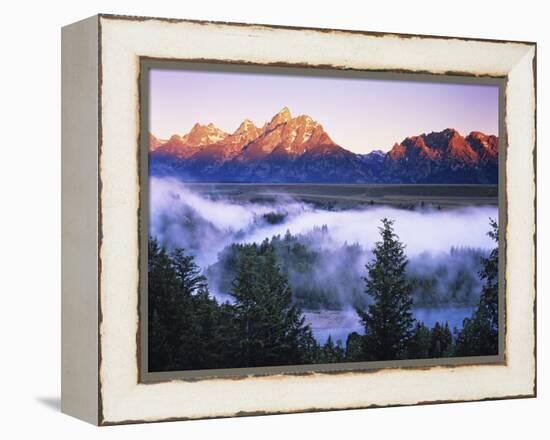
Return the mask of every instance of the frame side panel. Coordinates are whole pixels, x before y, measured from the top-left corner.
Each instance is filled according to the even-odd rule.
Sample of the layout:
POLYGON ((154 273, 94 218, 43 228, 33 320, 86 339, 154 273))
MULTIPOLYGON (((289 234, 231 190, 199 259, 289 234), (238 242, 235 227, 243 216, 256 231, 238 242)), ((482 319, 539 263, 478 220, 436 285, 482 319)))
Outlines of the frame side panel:
POLYGON ((62 412, 94 424, 98 423, 98 196, 98 18, 95 16, 62 28, 62 254, 62 365, 61 408, 62 412))

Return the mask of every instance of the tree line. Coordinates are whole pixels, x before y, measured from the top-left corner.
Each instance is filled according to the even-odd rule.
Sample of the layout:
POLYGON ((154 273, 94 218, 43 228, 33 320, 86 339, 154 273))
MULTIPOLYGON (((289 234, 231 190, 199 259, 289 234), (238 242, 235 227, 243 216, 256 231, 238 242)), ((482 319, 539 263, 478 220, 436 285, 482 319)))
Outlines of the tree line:
MULTIPOLYGON (((272 236, 269 241, 273 248, 279 265, 292 287, 293 302, 305 310, 341 310, 350 306, 364 308, 370 303, 370 296, 364 293, 364 268, 357 263, 370 256, 359 243, 333 243, 327 226, 323 225, 301 234, 292 234, 287 230, 286 234, 272 236)), ((481 268, 481 259, 487 256, 487 251, 481 249, 468 247, 458 248, 453 247, 445 255, 422 254, 410 260, 407 266, 407 276, 412 287, 412 295, 415 307, 440 307, 448 305, 476 307, 479 298, 481 283, 477 273, 481 268)), ((231 243, 220 252, 216 262, 207 267, 204 272, 218 292, 230 292, 241 254, 249 245, 238 243, 231 243)))
MULTIPOLYGON (((483 285, 478 306, 470 318, 465 319, 461 330, 451 331, 447 323, 436 323, 431 329, 413 318, 412 286, 406 275, 407 259, 404 246, 394 232, 393 221, 383 218, 380 230, 380 239, 374 246, 372 259, 366 266, 364 295, 371 297, 371 305, 355 308, 365 331, 361 334, 354 332, 348 335, 345 346, 329 337, 323 345, 317 342, 299 307, 293 302, 291 286, 279 263, 273 244, 268 241, 242 245, 235 264, 236 270, 230 285, 231 303, 220 303, 209 293, 207 280, 192 257, 181 248, 168 252, 153 237, 148 242, 148 335, 149 371, 167 371, 367 361, 489 355, 498 354, 498 245, 484 258, 480 275, 483 285)), ((498 225, 492 220, 489 235, 497 242, 498 225)))

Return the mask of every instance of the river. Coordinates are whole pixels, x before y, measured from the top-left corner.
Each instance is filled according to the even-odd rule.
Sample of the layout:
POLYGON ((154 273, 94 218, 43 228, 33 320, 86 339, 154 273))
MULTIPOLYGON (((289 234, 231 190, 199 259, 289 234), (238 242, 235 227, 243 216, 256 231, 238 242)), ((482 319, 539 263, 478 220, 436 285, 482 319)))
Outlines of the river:
MULTIPOLYGON (((314 336, 319 343, 324 344, 330 334, 334 342, 341 340, 344 346, 349 333, 354 332, 363 333, 363 329, 358 315, 352 308, 346 310, 312 310, 304 311, 304 315, 306 319, 306 323, 310 324, 314 336)), ((436 322, 444 323, 447 322, 450 328, 461 328, 463 319, 470 316, 475 309, 474 307, 454 306, 442 308, 419 308, 413 309, 414 317, 430 328, 434 326, 436 322)))

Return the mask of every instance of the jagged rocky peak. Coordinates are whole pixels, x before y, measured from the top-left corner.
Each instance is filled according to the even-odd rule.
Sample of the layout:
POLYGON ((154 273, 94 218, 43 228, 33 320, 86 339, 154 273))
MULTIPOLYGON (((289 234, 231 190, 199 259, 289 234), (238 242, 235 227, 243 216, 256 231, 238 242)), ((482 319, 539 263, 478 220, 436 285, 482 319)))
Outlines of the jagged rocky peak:
POLYGON ((234 134, 239 134, 246 133, 252 131, 257 131, 259 130, 257 126, 249 119, 244 119, 241 123, 237 129, 234 134))
POLYGON ((155 151, 158 147, 162 145, 162 141, 161 141, 156 137, 152 134, 150 132, 149 137, 149 151, 155 151))
POLYGON ((268 131, 273 129, 279 125, 290 121, 292 118, 289 108, 285 106, 274 116, 273 117, 267 127, 268 131))
POLYGON ((444 157, 459 160, 463 162, 476 163, 479 159, 478 154, 461 134, 456 130, 452 128, 448 128, 440 132, 432 132, 428 134, 424 134, 420 136, 426 146, 427 155, 432 158, 440 158, 444 157))
POLYGON ((202 125, 198 123, 196 123, 191 130, 185 137, 186 142, 191 145, 195 146, 199 146, 211 144, 219 142, 229 135, 223 131, 219 129, 212 123, 206 125, 202 125))
POLYGON ((181 136, 177 134, 173 134, 169 139, 169 141, 182 141, 182 136, 181 136))
POLYGON ((392 160, 412 159, 414 157, 420 157, 431 160, 453 160, 474 165, 481 161, 492 159, 496 159, 498 155, 498 137, 486 135, 480 132, 472 132, 467 137, 463 137, 458 131, 452 128, 448 128, 442 131, 408 137, 399 144, 395 144, 389 153, 388 157, 392 160))
POLYGON ((272 152, 280 157, 285 155, 298 156, 303 154, 316 146, 325 145, 335 145, 329 136, 324 130, 322 126, 308 115, 300 115, 293 118, 287 107, 286 107, 274 116, 263 132, 263 135, 248 146, 246 156, 257 159, 264 155, 272 152))
POLYGON ((481 132, 477 131, 472 131, 466 138, 466 140, 482 157, 493 158, 498 156, 498 150, 499 140, 497 136, 491 135, 487 135, 481 132))
POLYGON ((453 128, 406 137, 401 143, 395 143, 387 154, 378 149, 367 154, 353 153, 333 141, 320 123, 305 113, 293 117, 288 107, 284 107, 259 129, 250 119, 244 119, 232 134, 226 133, 211 123, 205 125, 195 124, 189 133, 182 136, 174 135, 167 141, 160 140, 151 135, 149 141, 152 158, 159 157, 159 168, 164 174, 167 166, 194 178, 227 181, 246 181, 279 182, 290 180, 300 182, 337 181, 359 183, 498 183, 498 137, 474 131, 465 137, 453 128))
POLYGON ((388 154, 389 158, 395 161, 400 159, 404 157, 406 152, 406 148, 404 144, 407 140, 410 140, 410 138, 406 138, 401 144, 395 142, 388 154))
POLYGON ((287 122, 297 128, 303 128, 304 131, 310 134, 316 128, 322 128, 321 124, 314 120, 308 115, 300 115, 287 122))
POLYGON ((303 114, 290 119, 285 125, 286 130, 292 140, 293 145, 299 149, 304 146, 306 150, 311 147, 317 145, 331 145, 335 144, 326 132, 321 124, 308 115, 303 114))
POLYGON ((431 132, 427 134, 422 134, 420 137, 424 140, 425 144, 432 148, 445 149, 453 143, 457 144, 464 143, 464 139, 459 132, 452 128, 448 128, 440 132, 431 132))

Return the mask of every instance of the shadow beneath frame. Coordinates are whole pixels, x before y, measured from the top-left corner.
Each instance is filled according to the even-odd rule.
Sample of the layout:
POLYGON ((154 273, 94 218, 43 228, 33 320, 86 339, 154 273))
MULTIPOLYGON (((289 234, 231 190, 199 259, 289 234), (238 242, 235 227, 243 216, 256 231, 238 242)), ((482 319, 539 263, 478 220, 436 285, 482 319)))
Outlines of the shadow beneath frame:
POLYGON ((52 411, 59 412, 61 411, 61 398, 57 396, 54 397, 38 397, 37 396, 36 401, 45 407, 52 411))

